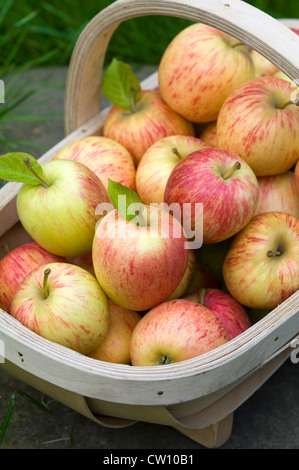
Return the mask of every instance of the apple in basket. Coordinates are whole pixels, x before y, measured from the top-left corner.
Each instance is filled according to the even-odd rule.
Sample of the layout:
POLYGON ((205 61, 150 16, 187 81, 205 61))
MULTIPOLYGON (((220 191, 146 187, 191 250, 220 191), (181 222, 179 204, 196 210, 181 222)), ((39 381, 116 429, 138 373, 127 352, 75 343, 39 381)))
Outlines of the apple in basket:
POLYGON ((130 343, 133 331, 142 317, 138 312, 126 309, 116 304, 109 300, 110 319, 108 331, 102 343, 89 353, 88 356, 95 359, 107 362, 131 365, 130 350, 130 343))
POLYGON ((256 214, 272 211, 279 212, 285 212, 299 218, 299 188, 297 189, 295 181, 295 176, 293 171, 289 171, 276 175, 258 177, 259 189, 259 197, 256 214))
POLYGON ((238 155, 248 163, 257 176, 268 176, 282 173, 289 170, 297 161, 299 157, 299 108, 293 99, 293 93, 294 89, 289 82, 280 78, 269 76, 256 78, 241 85, 227 98, 220 111, 217 122, 217 134, 218 146, 238 155))
POLYGON ((217 243, 232 236, 244 227, 253 216, 257 205, 259 189, 257 179, 249 165, 238 156, 224 150, 212 148, 206 148, 192 153, 176 165, 169 177, 165 190, 164 201, 170 206, 176 203, 173 212, 175 216, 180 208, 183 213, 183 227, 191 227, 191 230, 195 230, 196 216, 194 208, 196 204, 203 204, 203 243, 217 243), (188 212, 183 210, 183 206, 188 203, 192 209, 188 212))
POLYGON ((103 184, 106 190, 108 189, 108 178, 119 182, 135 191, 135 177, 136 171, 133 159, 127 149, 117 142, 107 137, 101 136, 89 136, 77 140, 66 145, 54 156, 53 160, 64 159, 76 161, 85 165, 96 174, 103 184))
POLYGON ((67 262, 74 264, 80 267, 81 267, 89 272, 94 276, 95 276, 93 265, 92 256, 92 252, 76 257, 67 258, 67 262))
POLYGON ((226 255, 223 265, 223 275, 226 286, 229 292, 238 302, 247 307, 257 309, 273 309, 299 289, 299 219, 289 214, 281 212, 268 212, 256 215, 245 228, 234 237, 226 255))
POLYGON ((197 23, 184 29, 170 42, 161 59, 158 70, 159 88, 163 99, 178 113, 193 123, 204 122, 211 122, 216 120, 222 104, 235 88, 254 77, 255 71, 254 65, 250 55, 249 48, 237 39, 208 25, 197 23))
POLYGON ((191 136, 180 135, 178 136, 169 136, 156 142, 148 148, 142 157, 137 168, 136 177, 136 191, 141 200, 145 204, 158 203, 163 203, 165 187, 169 176, 174 167, 184 158, 192 152, 209 146, 198 138, 191 136))
POLYGON ((218 147, 217 136, 217 121, 213 121, 213 122, 207 124, 200 133, 199 136, 200 139, 207 143, 209 147, 218 147))
POLYGON ((70 257, 80 256, 91 251, 96 224, 99 218, 96 214, 96 208, 99 203, 110 201, 108 194, 99 178, 86 166, 77 162, 65 160, 50 161, 41 166, 34 158, 27 154, 14 152, 0 157, 0 177, 9 181, 17 181, 23 183, 17 195, 17 212, 22 225, 31 238, 48 251, 59 256, 70 257))
POLYGON ((256 50, 252 49, 250 52, 250 55, 253 61, 255 68, 255 75, 256 77, 266 75, 273 75, 279 71, 278 67, 256 50))
POLYGON ((108 331, 110 318, 108 299, 96 279, 87 271, 77 266, 66 263, 51 263, 39 267, 29 273, 20 284, 13 298, 11 305, 11 315, 32 331, 46 339, 76 351, 82 354, 87 354, 97 347, 104 339, 108 331))
POLYGON ((97 279, 108 297, 115 303, 130 310, 143 311, 148 309, 167 299, 175 291, 185 274, 188 261, 188 250, 186 246, 186 240, 181 223, 166 210, 143 205, 135 192, 116 182, 109 181, 109 187, 108 191, 113 205, 113 210, 103 217, 97 226, 92 249, 93 264, 97 279))
POLYGON ((239 303, 229 294, 220 289, 208 288, 202 288, 184 296, 183 298, 196 302, 206 307, 216 314, 223 324, 227 332, 229 341, 248 329, 251 325, 249 317, 244 307, 239 303))
POLYGON ((183 361, 196 357, 212 350, 228 342, 228 336, 224 326, 220 319, 209 309, 195 302, 185 299, 177 299, 163 302, 146 313, 139 322, 135 328, 132 335, 130 349, 131 360, 133 366, 152 366, 169 364, 183 361))
POLYGON ((10 305, 14 294, 24 277, 37 267, 46 264, 54 262, 63 262, 64 259, 50 253, 43 248, 36 242, 27 242, 9 251, 9 247, 6 248, 7 253, 0 262, 0 308, 9 313, 10 311, 10 305))
POLYGON ((298 192, 299 192, 299 160, 298 160, 295 167, 294 174, 296 187, 298 192))
POLYGON ((113 104, 105 120, 103 132, 104 136, 114 139, 125 147, 132 156, 137 166, 145 151, 155 142, 169 135, 195 135, 193 124, 185 119, 174 111, 162 98, 159 90, 155 89, 151 90, 142 90, 139 81, 128 65, 114 58, 112 62, 108 67, 103 77, 102 84, 102 92, 113 104))

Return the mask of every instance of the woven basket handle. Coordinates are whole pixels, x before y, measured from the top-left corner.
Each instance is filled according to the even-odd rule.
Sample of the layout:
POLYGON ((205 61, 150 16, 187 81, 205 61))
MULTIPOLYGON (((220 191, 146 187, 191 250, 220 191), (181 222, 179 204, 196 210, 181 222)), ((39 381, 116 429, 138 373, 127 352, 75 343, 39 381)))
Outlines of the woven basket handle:
POLYGON ((207 24, 231 35, 251 46, 271 61, 292 79, 299 78, 299 37, 286 26, 263 12, 248 4, 239 0, 165 0, 118 0, 96 15, 87 25, 82 32, 74 48, 69 67, 66 87, 65 108, 65 130, 68 135, 100 111, 100 92, 102 69, 107 47, 112 35, 121 22, 130 19, 150 15, 160 15, 178 17, 193 21, 207 24))

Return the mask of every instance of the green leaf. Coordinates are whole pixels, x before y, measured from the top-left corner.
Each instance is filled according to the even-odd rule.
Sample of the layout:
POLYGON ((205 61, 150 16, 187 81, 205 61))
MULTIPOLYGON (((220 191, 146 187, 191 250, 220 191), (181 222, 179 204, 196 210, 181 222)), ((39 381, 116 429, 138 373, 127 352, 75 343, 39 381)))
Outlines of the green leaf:
POLYGON ((17 152, 12 152, 4 155, 0 156, 0 177, 4 180, 12 182, 16 182, 27 183, 31 185, 38 185, 42 183, 38 177, 43 178, 43 172, 42 168, 35 158, 27 153, 17 152), (35 173, 35 174, 27 167, 24 161, 25 157, 29 159, 35 173))
POLYGON ((113 103, 121 108, 134 110, 134 104, 140 99, 141 87, 138 79, 131 69, 129 65, 114 58, 111 63, 107 68, 102 81, 102 93, 113 103))
POLYGON ((133 221, 138 222, 138 216, 136 213, 137 209, 139 213, 143 213, 144 206, 136 192, 118 182, 113 181, 108 178, 108 193, 112 203, 115 209, 124 217, 129 221, 133 221))

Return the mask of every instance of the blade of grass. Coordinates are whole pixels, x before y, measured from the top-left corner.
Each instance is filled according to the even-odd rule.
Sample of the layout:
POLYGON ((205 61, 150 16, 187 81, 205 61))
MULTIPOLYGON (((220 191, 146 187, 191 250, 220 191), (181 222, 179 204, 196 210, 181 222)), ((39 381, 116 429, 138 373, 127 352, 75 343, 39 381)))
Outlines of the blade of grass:
POLYGON ((48 412, 52 411, 44 404, 35 399, 31 396, 21 390, 17 390, 12 393, 9 405, 6 414, 3 425, 2 424, 0 435, 0 447, 1 447, 8 427, 9 425, 13 410, 16 395, 18 394, 35 405, 37 406, 44 411, 48 412))

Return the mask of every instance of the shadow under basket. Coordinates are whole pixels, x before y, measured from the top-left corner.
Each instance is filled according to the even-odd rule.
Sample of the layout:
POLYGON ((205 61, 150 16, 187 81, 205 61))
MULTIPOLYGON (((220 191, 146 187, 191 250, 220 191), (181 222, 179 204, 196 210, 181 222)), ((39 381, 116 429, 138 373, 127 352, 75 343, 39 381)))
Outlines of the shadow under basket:
MULTIPOLYGON (((170 426, 209 449, 219 447, 229 439, 232 429, 234 411, 246 400, 291 356, 293 342, 299 338, 299 291, 284 302, 236 338, 206 354, 180 363, 150 367, 136 367, 101 362, 44 339, 26 328, 5 311, 0 310, 0 340, 4 346, 4 357, 0 364, 2 370, 103 426, 114 428, 126 427, 140 421, 170 426)), ((112 4, 93 18, 83 30, 74 49, 68 72, 65 107, 65 127, 67 136, 39 159, 40 165, 52 159, 57 152, 70 142, 89 135, 101 135, 108 108, 100 111, 100 82, 106 49, 113 33, 120 23, 131 18, 147 15, 164 15, 180 17, 208 24, 232 35, 248 44, 274 63, 291 78, 299 77, 299 37, 290 30, 290 26, 299 29, 298 22, 294 20, 276 20, 257 9, 238 0, 227 3, 216 0, 168 0, 144 1, 122 0, 112 4)), ((17 218, 16 198, 21 184, 8 182, 0 191, 0 243, 9 242, 11 249, 30 240, 17 218)), ((142 88, 152 88, 157 86, 157 75, 153 74, 142 83, 142 88)))

